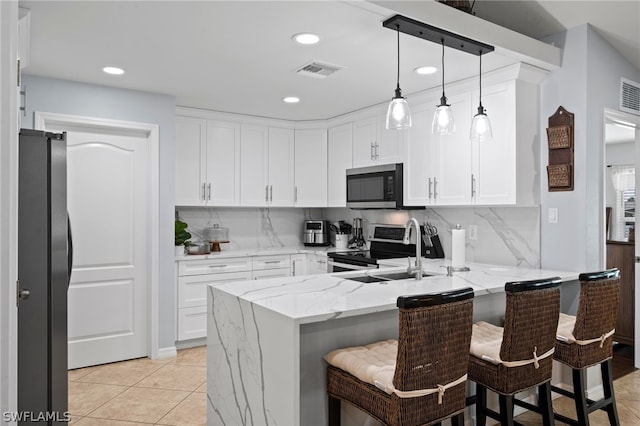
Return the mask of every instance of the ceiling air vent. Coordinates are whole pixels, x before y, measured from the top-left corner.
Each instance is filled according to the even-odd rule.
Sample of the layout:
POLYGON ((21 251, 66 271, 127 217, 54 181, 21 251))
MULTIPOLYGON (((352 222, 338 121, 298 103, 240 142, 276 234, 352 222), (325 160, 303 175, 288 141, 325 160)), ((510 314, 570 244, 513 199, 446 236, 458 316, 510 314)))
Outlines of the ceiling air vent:
POLYGON ((300 75, 304 75, 317 78, 325 78, 338 71, 344 67, 341 66, 323 63, 316 61, 312 61, 298 68, 295 72, 300 75))
POLYGON ((621 79, 620 98, 620 110, 622 111, 631 113, 636 115, 640 115, 640 84, 624 78, 621 79))

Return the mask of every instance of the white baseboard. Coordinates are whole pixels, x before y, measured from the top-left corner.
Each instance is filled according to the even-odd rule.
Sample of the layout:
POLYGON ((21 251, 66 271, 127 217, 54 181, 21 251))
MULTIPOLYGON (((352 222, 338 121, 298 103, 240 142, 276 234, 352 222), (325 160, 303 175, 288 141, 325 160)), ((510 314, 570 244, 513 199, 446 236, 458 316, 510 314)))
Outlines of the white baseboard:
POLYGON ((163 359, 172 358, 177 356, 177 349, 174 345, 173 347, 158 348, 157 355, 154 359, 163 359))
POLYGON ((206 342, 206 337, 204 338, 185 340, 176 342, 176 347, 178 350, 201 346, 206 346, 207 340, 206 342))

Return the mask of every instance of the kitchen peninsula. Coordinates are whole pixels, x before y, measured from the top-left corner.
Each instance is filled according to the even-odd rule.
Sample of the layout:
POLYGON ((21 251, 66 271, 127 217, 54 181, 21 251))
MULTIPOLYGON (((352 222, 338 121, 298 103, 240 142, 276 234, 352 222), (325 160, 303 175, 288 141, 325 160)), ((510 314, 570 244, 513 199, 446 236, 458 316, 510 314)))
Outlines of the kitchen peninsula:
MULTIPOLYGON (((365 272, 359 271, 330 274, 217 284, 208 286, 208 411, 208 425, 236 424, 259 425, 326 425, 327 402, 325 387, 325 365, 323 355, 336 348, 365 344, 388 338, 397 338, 398 326, 396 299, 401 295, 438 292, 470 286, 475 291, 474 321, 483 320, 498 324, 504 312, 504 284, 508 282, 558 276, 564 281, 562 292, 563 313, 574 311, 578 292, 577 273, 470 263, 468 272, 456 272, 447 277, 445 267, 451 261, 444 259, 423 260, 424 278, 420 281, 410 279, 366 283, 349 279, 358 276, 405 271, 407 259, 388 260, 386 268, 365 272)), ((343 406, 343 424, 353 424, 351 416, 357 414, 343 406)))

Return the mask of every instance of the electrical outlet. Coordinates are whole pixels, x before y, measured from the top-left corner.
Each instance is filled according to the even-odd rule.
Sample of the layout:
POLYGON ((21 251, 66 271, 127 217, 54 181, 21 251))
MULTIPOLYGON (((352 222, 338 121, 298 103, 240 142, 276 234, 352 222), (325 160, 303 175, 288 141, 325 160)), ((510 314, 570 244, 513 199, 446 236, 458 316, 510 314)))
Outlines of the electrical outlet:
POLYGON ((553 224, 558 223, 558 208, 549 208, 548 211, 548 223, 553 224))
POLYGON ((477 240, 477 225, 469 225, 469 240, 477 240))

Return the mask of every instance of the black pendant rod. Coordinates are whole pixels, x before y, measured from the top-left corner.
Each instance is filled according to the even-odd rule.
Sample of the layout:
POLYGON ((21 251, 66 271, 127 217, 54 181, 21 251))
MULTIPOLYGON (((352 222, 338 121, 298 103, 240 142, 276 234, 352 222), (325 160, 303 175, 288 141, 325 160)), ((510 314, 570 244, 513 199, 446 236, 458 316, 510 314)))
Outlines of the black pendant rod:
POLYGON ((442 40, 445 46, 476 55, 480 55, 494 51, 494 46, 477 41, 448 31, 440 28, 429 25, 401 15, 396 15, 382 22, 384 27, 400 31, 404 33, 436 43, 440 44, 442 40))
POLYGON ((397 33, 397 86, 396 91, 400 90, 399 82, 400 66, 400 51, 399 53, 400 45, 400 34, 399 25, 396 25, 397 33))

